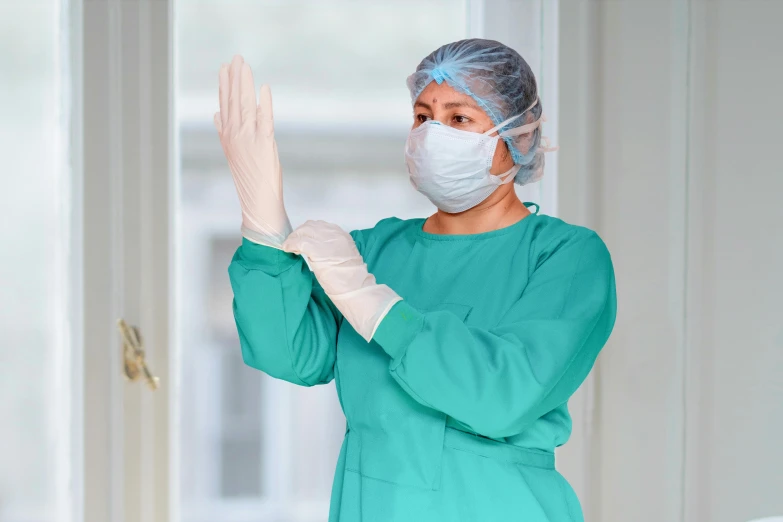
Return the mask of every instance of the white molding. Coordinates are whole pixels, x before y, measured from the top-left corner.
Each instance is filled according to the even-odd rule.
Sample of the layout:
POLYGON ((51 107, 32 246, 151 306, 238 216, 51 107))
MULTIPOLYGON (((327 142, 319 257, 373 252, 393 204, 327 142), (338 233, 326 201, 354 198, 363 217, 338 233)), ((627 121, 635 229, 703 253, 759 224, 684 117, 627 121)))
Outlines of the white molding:
POLYGON ((708 106, 707 96, 709 79, 707 62, 708 54, 707 33, 713 20, 705 3, 701 1, 690 1, 689 63, 689 100, 687 116, 689 120, 688 138, 689 142, 687 201, 687 246, 688 250, 685 311, 688 326, 685 333, 684 374, 685 409, 687 414, 685 418, 683 506, 683 522, 696 522, 713 519, 708 502, 711 477, 703 471, 708 468, 710 433, 701 427, 711 420, 705 412, 708 403, 703 396, 706 382, 702 377, 704 363, 711 355, 704 350, 706 333, 710 327, 707 321, 712 304, 699 297, 706 296, 705 286, 710 284, 709 274, 705 274, 709 261, 705 255, 709 250, 704 246, 709 240, 704 237, 709 211, 703 197, 714 189, 710 171, 706 168, 706 144, 711 131, 706 126, 708 106))
POLYGON ((73 145, 77 159, 82 153, 83 178, 73 182, 82 199, 83 271, 84 393, 84 521, 169 521, 169 389, 169 264, 172 248, 168 226, 170 211, 171 121, 171 55, 157 50, 170 47, 170 1, 146 0, 132 1, 80 2, 73 12, 81 40, 73 62, 82 67, 77 71, 81 86, 75 106, 80 111, 73 145), (147 360, 152 372, 162 376, 161 387, 153 394, 143 382, 126 383, 121 374, 121 346, 115 323, 120 316, 140 328, 146 345, 147 360))
MULTIPOLYGON (((548 155, 547 160, 554 159, 558 175, 554 181, 555 189, 543 193, 558 194, 554 205, 556 213, 568 222, 592 228, 598 228, 595 209, 601 205, 596 199, 597 177, 593 167, 599 129, 592 110, 600 98, 596 95, 595 70, 599 65, 592 55, 596 35, 595 20, 590 14, 591 8, 589 0, 575 0, 559 4, 557 10, 558 39, 556 64, 557 72, 557 87, 543 86, 547 99, 553 96, 557 101, 554 114, 544 105, 550 116, 549 130, 554 122, 555 136, 551 137, 552 143, 562 147, 562 152, 548 155), (566 115, 562 134, 558 126, 561 112, 566 115)), ((598 487, 590 471, 600 460, 600 446, 597 442, 596 403, 600 372, 600 361, 568 403, 573 423, 572 436, 568 443, 557 451, 559 471, 568 479, 580 500, 586 520, 592 520, 598 487)))
POLYGON ((119 344, 115 326, 121 297, 118 235, 122 232, 118 214, 122 168, 121 118, 117 112, 122 100, 121 83, 116 77, 120 58, 119 0, 77 3, 73 15, 78 18, 73 27, 80 32, 74 46, 75 82, 75 104, 73 154, 78 159, 81 175, 75 186, 74 202, 80 202, 80 215, 75 215, 81 235, 81 287, 77 292, 82 296, 83 386, 84 507, 83 514, 84 521, 120 521, 121 515, 123 478, 122 467, 123 422, 121 405, 123 392, 119 361, 119 344))
POLYGON ((183 349, 181 335, 181 289, 183 283, 178 265, 182 255, 181 241, 177 237, 181 230, 180 211, 181 152, 179 139, 178 116, 177 52, 176 47, 178 26, 175 15, 175 2, 171 0, 167 2, 167 25, 170 34, 166 51, 167 55, 168 107, 167 134, 171 145, 168 149, 168 160, 169 168, 167 202, 169 210, 166 222, 170 237, 168 255, 168 271, 170 275, 166 291, 170 299, 168 320, 169 346, 167 375, 170 383, 168 401, 168 425, 167 442, 168 454, 164 457, 159 458, 159 465, 165 466, 168 473, 168 479, 165 485, 168 501, 167 509, 158 514, 161 521, 181 522, 180 491, 181 447, 180 443, 181 415, 180 399, 181 387, 181 363, 183 355, 183 349))
POLYGON ((68 404, 62 414, 66 417, 69 428, 68 439, 70 471, 67 478, 70 482, 64 489, 69 498, 61 500, 58 505, 65 507, 65 519, 69 522, 83 522, 85 514, 85 500, 84 387, 84 296, 83 249, 84 241, 82 225, 83 217, 83 91, 82 82, 83 16, 81 0, 64 0, 61 6, 61 30, 64 36, 61 40, 62 71, 60 77, 68 79, 62 86, 62 102, 63 120, 68 126, 68 141, 65 147, 65 166, 69 181, 68 194, 68 268, 69 274, 66 291, 68 308, 67 325, 67 374, 70 378, 68 404))
POLYGON ((135 438, 126 448, 126 455, 139 460, 127 474, 126 496, 133 498, 136 505, 128 505, 125 510, 126 520, 144 522, 168 522, 175 491, 171 489, 170 418, 175 391, 172 387, 171 342, 171 285, 173 231, 170 227, 175 195, 170 192, 172 181, 173 94, 171 1, 140 0, 128 7, 128 15, 136 19, 126 26, 129 32, 125 41, 132 40, 133 51, 125 50, 135 60, 123 68, 123 76, 132 87, 133 95, 126 97, 136 112, 125 116, 125 123, 134 130, 135 136, 125 141, 134 148, 135 159, 125 158, 136 170, 128 173, 125 185, 136 192, 124 199, 124 205, 136 218, 125 222, 135 236, 129 244, 138 247, 137 266, 125 270, 126 280, 135 285, 135 296, 126 300, 137 320, 146 339, 147 358, 152 372, 161 378, 160 387, 153 393, 142 383, 132 384, 129 394, 133 399, 133 408, 126 409, 132 417, 126 417, 126 422, 138 427, 135 431, 125 430, 135 438))
MULTIPOLYGON (((85 78, 85 82, 105 82, 108 106, 105 113, 108 136, 108 172, 109 184, 109 193, 107 198, 96 204, 105 204, 107 199, 110 203, 106 217, 110 224, 109 236, 104 246, 109 249, 106 255, 110 262, 111 281, 109 286, 111 293, 104 304, 112 312, 112 316, 104 318, 107 324, 99 326, 107 329, 105 342, 109 352, 108 362, 109 382, 109 411, 110 449, 109 453, 110 515, 112 521, 123 521, 126 504, 125 492, 127 487, 126 474, 126 420, 124 413, 125 386, 119 373, 121 367, 120 344, 114 324, 119 317, 125 317, 125 236, 123 222, 125 218, 123 205, 125 196, 123 182, 125 176, 123 158, 125 150, 123 120, 124 97, 122 71, 123 59, 122 0, 107 0, 107 15, 104 21, 108 56, 105 70, 98 69, 91 71, 91 75, 85 78), (99 77, 107 73, 105 80, 99 77)), ((89 33, 94 27, 85 27, 85 34, 89 33)), ((85 8, 93 8, 93 3, 86 3, 85 8)), ((87 493, 93 495, 93 490, 87 493)))
POLYGON ((485 38, 485 18, 486 0, 467 0, 467 8, 468 12, 467 21, 467 38, 485 38))
MULTIPOLYGON (((165 340, 167 332, 161 336, 153 325, 158 307, 152 304, 162 298, 164 303, 169 302, 168 287, 164 285, 163 294, 155 287, 155 251, 153 233, 156 219, 153 177, 158 170, 153 163, 153 140, 156 136, 152 133, 154 114, 152 85, 154 80, 151 69, 151 46, 159 43, 152 37, 150 0, 137 0, 138 12, 138 76, 138 126, 140 131, 138 152, 139 208, 138 227, 142 245, 141 251, 139 291, 139 324, 146 326, 147 336, 151 335, 152 347, 147 348, 152 371, 160 374, 161 369, 158 363, 161 338, 165 340)), ((159 421, 155 412, 152 393, 146 388, 140 395, 138 427, 139 469, 139 483, 134 486, 138 491, 137 520, 153 522, 158 501, 156 489, 155 464, 160 450, 155 437, 159 421)), ((170 386, 167 378, 165 385, 155 392, 157 400, 165 399, 170 386)), ((168 424, 167 418, 164 425, 168 424)))
POLYGON ((678 448, 668 455, 671 468, 680 470, 676 485, 672 485, 672 503, 675 507, 678 522, 685 522, 686 499, 685 494, 687 420, 688 416, 686 386, 688 355, 687 337, 688 327, 686 310, 688 302, 688 258, 689 250, 688 237, 689 217, 688 213, 689 153, 689 106, 690 98, 689 85, 690 65, 690 0, 671 0, 671 31, 669 43, 671 77, 670 108, 671 114, 669 136, 669 210, 668 229, 670 275, 667 281, 670 300, 671 324, 676 332, 674 336, 677 346, 673 368, 675 376, 672 393, 679 398, 679 411, 672 412, 670 429, 679 436, 679 441, 671 446, 678 448))
MULTIPOLYGON (((559 14, 560 4, 559 0, 541 0, 542 31, 541 38, 541 62, 539 84, 540 96, 544 105, 544 113, 547 119, 543 127, 543 135, 549 138, 553 145, 557 145, 559 136, 559 37, 559 14)), ((541 211, 546 214, 558 217, 558 152, 546 153, 545 177, 540 181, 540 199, 541 211)))

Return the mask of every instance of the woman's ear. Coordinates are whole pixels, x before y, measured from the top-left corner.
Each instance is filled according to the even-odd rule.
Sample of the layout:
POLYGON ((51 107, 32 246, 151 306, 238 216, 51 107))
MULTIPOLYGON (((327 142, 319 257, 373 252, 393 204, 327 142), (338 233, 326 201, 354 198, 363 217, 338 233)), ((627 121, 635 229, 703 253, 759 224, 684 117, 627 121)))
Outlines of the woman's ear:
POLYGON ((521 135, 515 138, 515 144, 517 148, 522 155, 526 155, 530 149, 532 144, 535 133, 535 131, 525 134, 521 135))

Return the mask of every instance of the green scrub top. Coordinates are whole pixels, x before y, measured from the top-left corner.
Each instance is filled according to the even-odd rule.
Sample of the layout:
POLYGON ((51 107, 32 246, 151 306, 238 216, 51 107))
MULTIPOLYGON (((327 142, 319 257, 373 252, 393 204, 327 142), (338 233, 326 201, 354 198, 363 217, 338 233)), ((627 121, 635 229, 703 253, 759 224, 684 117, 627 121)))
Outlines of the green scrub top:
POLYGON ((533 214, 506 228, 474 235, 439 235, 423 232, 424 219, 385 219, 372 228, 351 233, 372 275, 403 297, 381 322, 370 344, 360 337, 330 301, 301 257, 243 240, 228 269, 234 294, 234 313, 245 363, 274 377, 307 387, 334 381, 347 422, 346 434, 336 467, 329 522, 583 521, 579 502, 570 486, 554 468, 554 449, 567 441, 572 428, 566 402, 587 376, 612 329, 616 314, 615 277, 609 252, 597 233, 551 217, 533 214))

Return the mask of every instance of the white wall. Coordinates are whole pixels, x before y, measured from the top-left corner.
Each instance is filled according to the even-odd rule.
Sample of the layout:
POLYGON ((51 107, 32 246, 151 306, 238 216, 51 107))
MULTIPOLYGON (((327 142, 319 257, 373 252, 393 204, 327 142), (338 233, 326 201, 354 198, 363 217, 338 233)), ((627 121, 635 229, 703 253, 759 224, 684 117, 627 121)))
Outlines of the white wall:
POLYGON ((783 170, 779 153, 783 139, 783 2, 772 0, 716 0, 622 1, 568 0, 560 2, 560 134, 559 207, 562 218, 597 228, 608 244, 615 262, 619 307, 617 327, 595 371, 595 398, 583 495, 588 521, 691 521, 740 522, 765 515, 783 514, 783 282, 783 204, 783 170))

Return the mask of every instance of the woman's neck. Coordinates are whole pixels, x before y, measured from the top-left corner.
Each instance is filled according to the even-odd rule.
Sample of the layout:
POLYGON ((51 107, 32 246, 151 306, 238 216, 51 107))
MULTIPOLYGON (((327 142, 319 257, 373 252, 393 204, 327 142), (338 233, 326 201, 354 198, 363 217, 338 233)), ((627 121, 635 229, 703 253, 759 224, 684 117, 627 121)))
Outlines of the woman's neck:
POLYGON ((512 184, 503 185, 486 200, 475 207, 461 213, 451 214, 439 210, 424 223, 423 230, 428 233, 450 235, 483 233, 507 227, 516 223, 530 215, 530 212, 518 198, 512 184))

